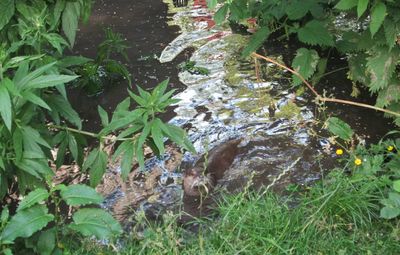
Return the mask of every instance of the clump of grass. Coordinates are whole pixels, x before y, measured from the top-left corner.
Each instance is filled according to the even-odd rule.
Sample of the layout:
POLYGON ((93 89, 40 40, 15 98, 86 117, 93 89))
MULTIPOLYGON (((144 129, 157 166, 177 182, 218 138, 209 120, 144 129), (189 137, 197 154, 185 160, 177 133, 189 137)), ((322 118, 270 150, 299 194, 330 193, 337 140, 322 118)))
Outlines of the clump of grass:
MULTIPOLYGON (((399 254, 400 250, 398 221, 389 223, 377 217, 378 199, 383 184, 379 179, 359 180, 346 176, 342 171, 334 171, 330 176, 300 196, 281 197, 271 192, 263 193, 252 192, 247 190, 239 194, 223 196, 218 208, 218 218, 201 222, 203 227, 196 233, 191 232, 177 224, 177 215, 165 215, 163 223, 156 224, 141 221, 147 226, 141 238, 127 241, 124 247, 120 250, 120 254, 399 254), (295 201, 296 207, 288 206, 295 201)), ((87 250, 81 251, 76 254, 95 254, 87 250)), ((105 249, 101 254, 110 254, 105 249)))

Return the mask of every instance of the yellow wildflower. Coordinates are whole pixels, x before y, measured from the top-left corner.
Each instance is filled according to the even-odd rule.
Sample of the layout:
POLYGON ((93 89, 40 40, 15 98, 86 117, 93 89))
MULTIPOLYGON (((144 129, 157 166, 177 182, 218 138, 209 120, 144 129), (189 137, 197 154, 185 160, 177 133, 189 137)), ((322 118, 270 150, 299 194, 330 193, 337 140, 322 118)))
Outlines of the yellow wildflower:
POLYGON ((394 147, 390 145, 390 146, 387 147, 387 150, 390 152, 394 150, 394 147))
POLYGON ((354 161, 355 165, 358 166, 362 164, 362 160, 360 158, 356 158, 354 161))
POLYGON ((342 155, 343 154, 343 150, 341 149, 337 149, 336 152, 337 155, 342 155))

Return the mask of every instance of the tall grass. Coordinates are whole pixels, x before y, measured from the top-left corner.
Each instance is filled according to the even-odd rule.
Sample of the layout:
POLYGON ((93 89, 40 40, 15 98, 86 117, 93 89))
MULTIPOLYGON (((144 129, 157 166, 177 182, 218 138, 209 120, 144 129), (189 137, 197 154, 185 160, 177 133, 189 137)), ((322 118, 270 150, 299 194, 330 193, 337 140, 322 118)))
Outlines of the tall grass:
MULTIPOLYGON (((270 192, 265 194, 247 191, 236 195, 228 195, 223 198, 218 208, 218 218, 201 222, 202 228, 196 233, 186 230, 176 223, 177 216, 166 215, 162 224, 153 224, 143 222, 147 227, 140 238, 131 238, 118 252, 122 254, 252 254, 400 254, 399 231, 395 223, 388 224, 377 216, 378 209, 377 204, 382 184, 379 179, 372 179, 367 182, 349 178, 340 172, 334 172, 329 177, 300 196, 290 196, 284 198, 270 192), (289 208, 288 204, 297 204, 289 208)), ((77 254, 86 254, 89 249, 81 249, 77 254)), ((98 247, 89 252, 95 253, 100 251, 98 247)), ((100 254, 108 254, 107 250, 103 249, 100 254)))

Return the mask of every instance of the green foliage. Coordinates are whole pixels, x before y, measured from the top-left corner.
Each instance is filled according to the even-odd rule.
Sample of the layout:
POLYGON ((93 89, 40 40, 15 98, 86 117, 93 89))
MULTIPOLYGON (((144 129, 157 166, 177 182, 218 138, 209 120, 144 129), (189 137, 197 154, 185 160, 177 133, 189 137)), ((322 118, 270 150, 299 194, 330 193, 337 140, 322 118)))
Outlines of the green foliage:
POLYGON ((131 79, 130 74, 126 66, 118 61, 111 58, 121 56, 127 61, 129 61, 126 51, 129 48, 126 43, 121 34, 115 33, 108 27, 105 31, 106 38, 98 47, 96 60, 92 61, 88 61, 76 69, 77 73, 81 75, 77 83, 77 85, 84 89, 89 95, 97 95, 102 92, 106 84, 110 84, 114 83, 114 76, 121 77, 127 80, 128 84, 131 85, 131 79))
MULTIPOLYGON (((376 106, 398 111, 399 94, 398 89, 400 82, 399 66, 400 38, 400 1, 338 0, 333 1, 323 0, 308 0, 304 1, 296 0, 272 1, 226 0, 221 8, 216 12, 214 19, 221 24, 226 17, 229 21, 246 23, 246 19, 253 18, 257 20, 257 31, 243 51, 243 55, 247 56, 258 48, 274 34, 273 38, 287 39, 291 36, 296 36, 300 42, 309 45, 308 53, 299 57, 299 51, 306 52, 305 48, 299 49, 292 63, 293 67, 298 69, 305 79, 310 79, 314 82, 318 82, 323 72, 314 73, 318 64, 316 61, 307 61, 307 57, 328 55, 327 59, 321 60, 321 67, 329 65, 329 54, 335 48, 347 58, 349 67, 348 78, 354 82, 362 84, 377 96, 376 106), (339 27, 336 22, 343 23, 352 22, 357 28, 351 30, 339 27), (356 22, 351 17, 359 17, 356 22)), ((301 83, 297 77, 293 77, 295 86, 301 83)), ((211 1, 214 7, 216 1, 211 1)), ((399 118, 395 123, 400 123, 399 118)), ((318 70, 325 70, 325 67, 318 70)))
POLYGON ((192 74, 204 75, 208 75, 210 72, 207 68, 196 66, 196 62, 194 61, 187 61, 178 65, 178 68, 182 71, 187 71, 192 74))
POLYGON ((330 132, 336 136, 337 136, 345 141, 349 141, 351 140, 354 133, 354 132, 351 128, 347 123, 343 121, 338 118, 334 117, 330 117, 326 122, 327 128, 330 132))
MULTIPOLYGON (((318 63, 320 59, 319 55, 318 54, 315 50, 309 50, 305 48, 301 48, 297 50, 296 56, 293 60, 292 66, 295 71, 297 72, 306 79, 310 78, 313 75, 317 68, 318 63)), ((298 76, 294 75, 292 76, 293 80, 293 85, 299 85, 303 82, 301 80, 298 76)))

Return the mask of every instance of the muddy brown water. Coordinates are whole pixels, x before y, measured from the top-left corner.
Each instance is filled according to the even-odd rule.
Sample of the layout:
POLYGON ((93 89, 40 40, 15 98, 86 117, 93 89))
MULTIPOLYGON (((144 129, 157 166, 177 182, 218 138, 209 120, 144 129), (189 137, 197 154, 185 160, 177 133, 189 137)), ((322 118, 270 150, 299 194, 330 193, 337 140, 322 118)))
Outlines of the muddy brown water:
MULTIPOLYGON (((167 5, 160 0, 138 1, 125 0, 107 1, 96 1, 90 21, 87 25, 82 25, 77 40, 77 44, 74 49, 74 53, 93 58, 96 56, 96 47, 104 38, 103 28, 109 27, 125 36, 131 47, 128 51, 128 55, 131 60, 129 68, 133 77, 134 85, 139 85, 151 90, 158 82, 170 77, 170 88, 178 88, 177 94, 187 88, 179 81, 177 65, 191 57, 191 51, 187 50, 182 53, 173 61, 161 64, 156 58, 142 59, 155 55, 159 56, 168 43, 178 36, 178 27, 167 27, 167 5)), ((267 184, 282 171, 282 166, 295 161, 298 156, 303 159, 280 185, 277 189, 283 189, 288 183, 307 184, 321 177, 321 168, 315 157, 321 149, 320 143, 318 139, 311 137, 307 144, 302 144, 297 141, 302 137, 293 130, 293 137, 276 134, 269 135, 261 131, 253 134, 257 139, 251 139, 241 148, 233 164, 237 172, 233 172, 221 183, 232 193, 244 187, 249 180, 248 170, 255 172, 254 187, 261 187, 267 184), (247 163, 242 163, 243 158, 247 163)), ((127 96, 126 84, 110 84, 101 95, 94 97, 88 97, 81 90, 70 90, 70 98, 74 107, 86 121, 85 129, 92 131, 99 130, 99 119, 96 105, 100 105, 111 113, 116 105, 127 96)), ((329 114, 333 113, 348 122, 357 132, 366 136, 367 140, 374 142, 378 141, 390 128, 390 120, 382 118, 382 114, 360 108, 329 104, 329 114)), ((147 189, 143 196, 162 197, 156 202, 138 200, 136 207, 147 208, 149 213, 156 218, 166 210, 160 209, 164 206, 170 208, 181 190, 178 183, 167 181, 166 185, 162 186, 153 185, 154 191, 147 189)), ((342 99, 347 99, 351 89, 351 83, 345 79, 345 70, 325 77, 316 88, 321 92, 325 90, 342 99)), ((203 114, 205 122, 214 122, 213 116, 208 105, 199 104, 194 108, 197 113, 193 120, 203 114)), ((130 197, 119 189, 108 194, 109 207, 119 203, 114 201, 124 195, 129 198, 130 197)), ((280 42, 268 46, 267 51, 287 51, 285 55, 291 55, 290 48, 298 46, 281 47, 280 42)), ((264 130, 272 130, 283 123, 279 120, 273 120, 264 126, 264 130)), ((159 183, 165 176, 169 180, 178 174, 160 171, 160 176, 155 176, 159 183)), ((300 103, 301 106, 312 108, 312 98, 306 95, 307 102, 300 103)), ((176 114, 171 109, 162 117, 166 120, 172 119, 176 114)), ((328 169, 333 166, 334 160, 329 158, 322 163, 328 169)), ((343 66, 343 62, 339 58, 331 65, 333 69, 343 66)), ((194 215, 199 205, 195 200, 186 201, 186 205, 193 203, 194 215)), ((183 163, 188 167, 195 163, 196 157, 190 158, 183 163)), ((134 182, 138 183, 146 181, 141 177, 133 177, 134 182)), ((192 133, 190 137, 195 142, 202 137, 192 133)), ((189 121, 182 126, 191 129, 193 123, 189 121)), ((236 137, 233 131, 225 141, 236 137)), ((163 160, 153 159, 155 166, 163 160)), ((228 129, 221 129, 221 132, 232 132, 228 129)), ((369 104, 374 99, 366 99, 369 104)), ((134 208, 127 213, 134 213, 134 208)), ((211 140, 214 134, 210 131, 211 140)), ((130 204, 125 207, 134 207, 130 204)))
MULTIPOLYGON (((170 77, 170 89, 174 88, 180 91, 184 89, 184 85, 179 81, 177 65, 188 58, 187 54, 182 54, 171 63, 160 64, 158 60, 153 58, 154 55, 159 56, 165 46, 177 36, 179 31, 178 27, 170 26, 167 25, 168 14, 167 13, 167 5, 160 0, 97 0, 94 5, 92 15, 87 24, 81 24, 80 29, 77 35, 76 44, 73 49, 73 54, 80 55, 91 58, 96 58, 97 47, 104 39, 104 29, 110 27, 115 32, 121 33, 126 39, 127 44, 131 47, 126 51, 130 61, 127 65, 132 76, 133 90, 136 90, 135 86, 138 85, 146 89, 154 88, 158 83, 170 77)), ((100 105, 110 113, 115 109, 116 105, 128 96, 126 82, 121 82, 121 84, 110 84, 106 85, 104 93, 98 96, 92 97, 88 97, 83 90, 75 89, 70 90, 70 101, 81 117, 86 121, 84 128, 89 131, 99 131, 100 119, 97 112, 97 105, 100 105)), ((162 116, 165 119, 171 119, 174 113, 172 109, 162 116)))

